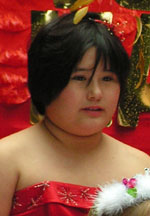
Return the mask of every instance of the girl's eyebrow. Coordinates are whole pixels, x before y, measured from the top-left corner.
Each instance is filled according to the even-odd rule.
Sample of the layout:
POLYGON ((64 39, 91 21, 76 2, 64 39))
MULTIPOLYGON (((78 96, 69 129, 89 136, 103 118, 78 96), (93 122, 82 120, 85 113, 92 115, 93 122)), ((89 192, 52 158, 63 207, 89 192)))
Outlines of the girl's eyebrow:
POLYGON ((78 72, 82 71, 80 72, 84 71, 83 72, 85 71, 86 72, 90 72, 95 68, 82 68, 78 67, 74 69, 73 73, 78 72))
MULTIPOLYGON (((92 72, 94 68, 89 69, 87 68, 78 68, 74 69, 73 73, 80 72, 92 72)), ((105 72, 116 73, 110 69, 105 69, 104 72, 105 72)))

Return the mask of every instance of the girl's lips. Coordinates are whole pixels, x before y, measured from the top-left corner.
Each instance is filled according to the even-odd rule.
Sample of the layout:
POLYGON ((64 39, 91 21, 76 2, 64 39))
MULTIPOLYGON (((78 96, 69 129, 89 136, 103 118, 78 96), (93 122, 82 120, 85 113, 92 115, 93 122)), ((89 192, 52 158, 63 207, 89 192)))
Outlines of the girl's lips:
POLYGON ((104 110, 99 106, 89 106, 91 107, 86 107, 82 109, 84 110, 95 111, 99 111, 104 110))
POLYGON ((93 106, 89 107, 86 107, 81 110, 85 112, 83 113, 86 113, 88 116, 93 117, 98 117, 102 114, 100 113, 104 110, 100 107, 98 106, 93 106))

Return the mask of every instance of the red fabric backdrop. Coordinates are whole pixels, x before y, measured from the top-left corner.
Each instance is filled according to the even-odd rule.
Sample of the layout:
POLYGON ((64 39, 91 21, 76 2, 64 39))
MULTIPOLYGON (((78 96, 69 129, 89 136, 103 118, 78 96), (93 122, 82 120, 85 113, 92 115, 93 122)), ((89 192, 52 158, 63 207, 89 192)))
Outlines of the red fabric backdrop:
MULTIPOLYGON (((32 0, 28 1, 24 0, 14 0, 8 1, 4 0, 0 0, 0 138, 1 138, 18 131, 31 126, 29 121, 30 115, 30 96, 27 87, 27 57, 26 52, 31 34, 31 10, 56 10, 52 0, 41 0, 43 1, 32 0)), ((126 143, 150 154, 150 139, 149 135, 150 127, 150 113, 142 113, 139 118, 139 123, 136 129, 120 127, 117 122, 115 114, 113 121, 113 125, 109 128, 107 128, 103 131, 126 143)), ((118 14, 116 17, 133 16, 139 16, 143 13, 150 13, 145 11, 133 10, 126 9, 120 6, 113 0, 95 0, 90 6, 89 10, 98 12, 109 11, 118 14)), ((126 47, 129 54, 130 55, 132 51, 132 47, 128 47, 126 46, 129 42, 133 42, 136 32, 137 31, 133 31, 124 44, 126 47)), ((64 12, 60 8, 59 10, 60 14, 64 12)))

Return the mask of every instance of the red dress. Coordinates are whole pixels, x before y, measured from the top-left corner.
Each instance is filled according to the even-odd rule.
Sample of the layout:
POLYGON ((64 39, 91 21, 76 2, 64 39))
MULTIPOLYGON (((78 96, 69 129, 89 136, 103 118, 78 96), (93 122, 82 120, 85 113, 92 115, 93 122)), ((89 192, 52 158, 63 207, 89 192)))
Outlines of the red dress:
POLYGON ((45 181, 28 187, 24 189, 17 191, 14 196, 13 205, 9 216, 87 216, 90 209, 93 203, 94 198, 97 193, 98 188, 94 187, 90 187, 58 182, 49 181, 45 181))

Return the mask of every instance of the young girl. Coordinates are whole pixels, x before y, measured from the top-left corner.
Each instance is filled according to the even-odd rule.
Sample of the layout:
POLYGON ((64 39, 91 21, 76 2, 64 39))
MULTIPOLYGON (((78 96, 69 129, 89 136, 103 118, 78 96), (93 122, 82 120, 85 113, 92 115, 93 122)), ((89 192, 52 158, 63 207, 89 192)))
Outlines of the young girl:
POLYGON ((149 216, 150 214, 150 176, 149 169, 146 169, 145 174, 146 175, 140 174, 139 174, 134 177, 130 179, 123 178, 122 182, 115 182, 111 184, 108 184, 100 188, 100 189, 96 198, 95 197, 95 201, 94 205, 89 214, 89 216, 149 216))
POLYGON ((103 128, 109 123, 117 107, 119 99, 124 89, 125 83, 129 70, 129 59, 120 41, 106 25, 99 22, 99 16, 93 13, 89 13, 77 24, 73 24, 74 12, 57 18, 42 28, 31 45, 28 55, 29 87, 33 103, 40 114, 44 116, 41 122, 29 128, 5 138, 0 141, 0 215, 4 216, 13 215, 26 215, 30 216, 53 215, 67 216, 74 215, 82 216, 87 215, 93 203, 93 198, 97 192, 97 187, 113 179, 120 180, 125 176, 129 178, 137 173, 142 172, 144 168, 150 166, 150 161, 148 156, 144 153, 120 142, 113 138, 107 135, 102 133, 103 128))

